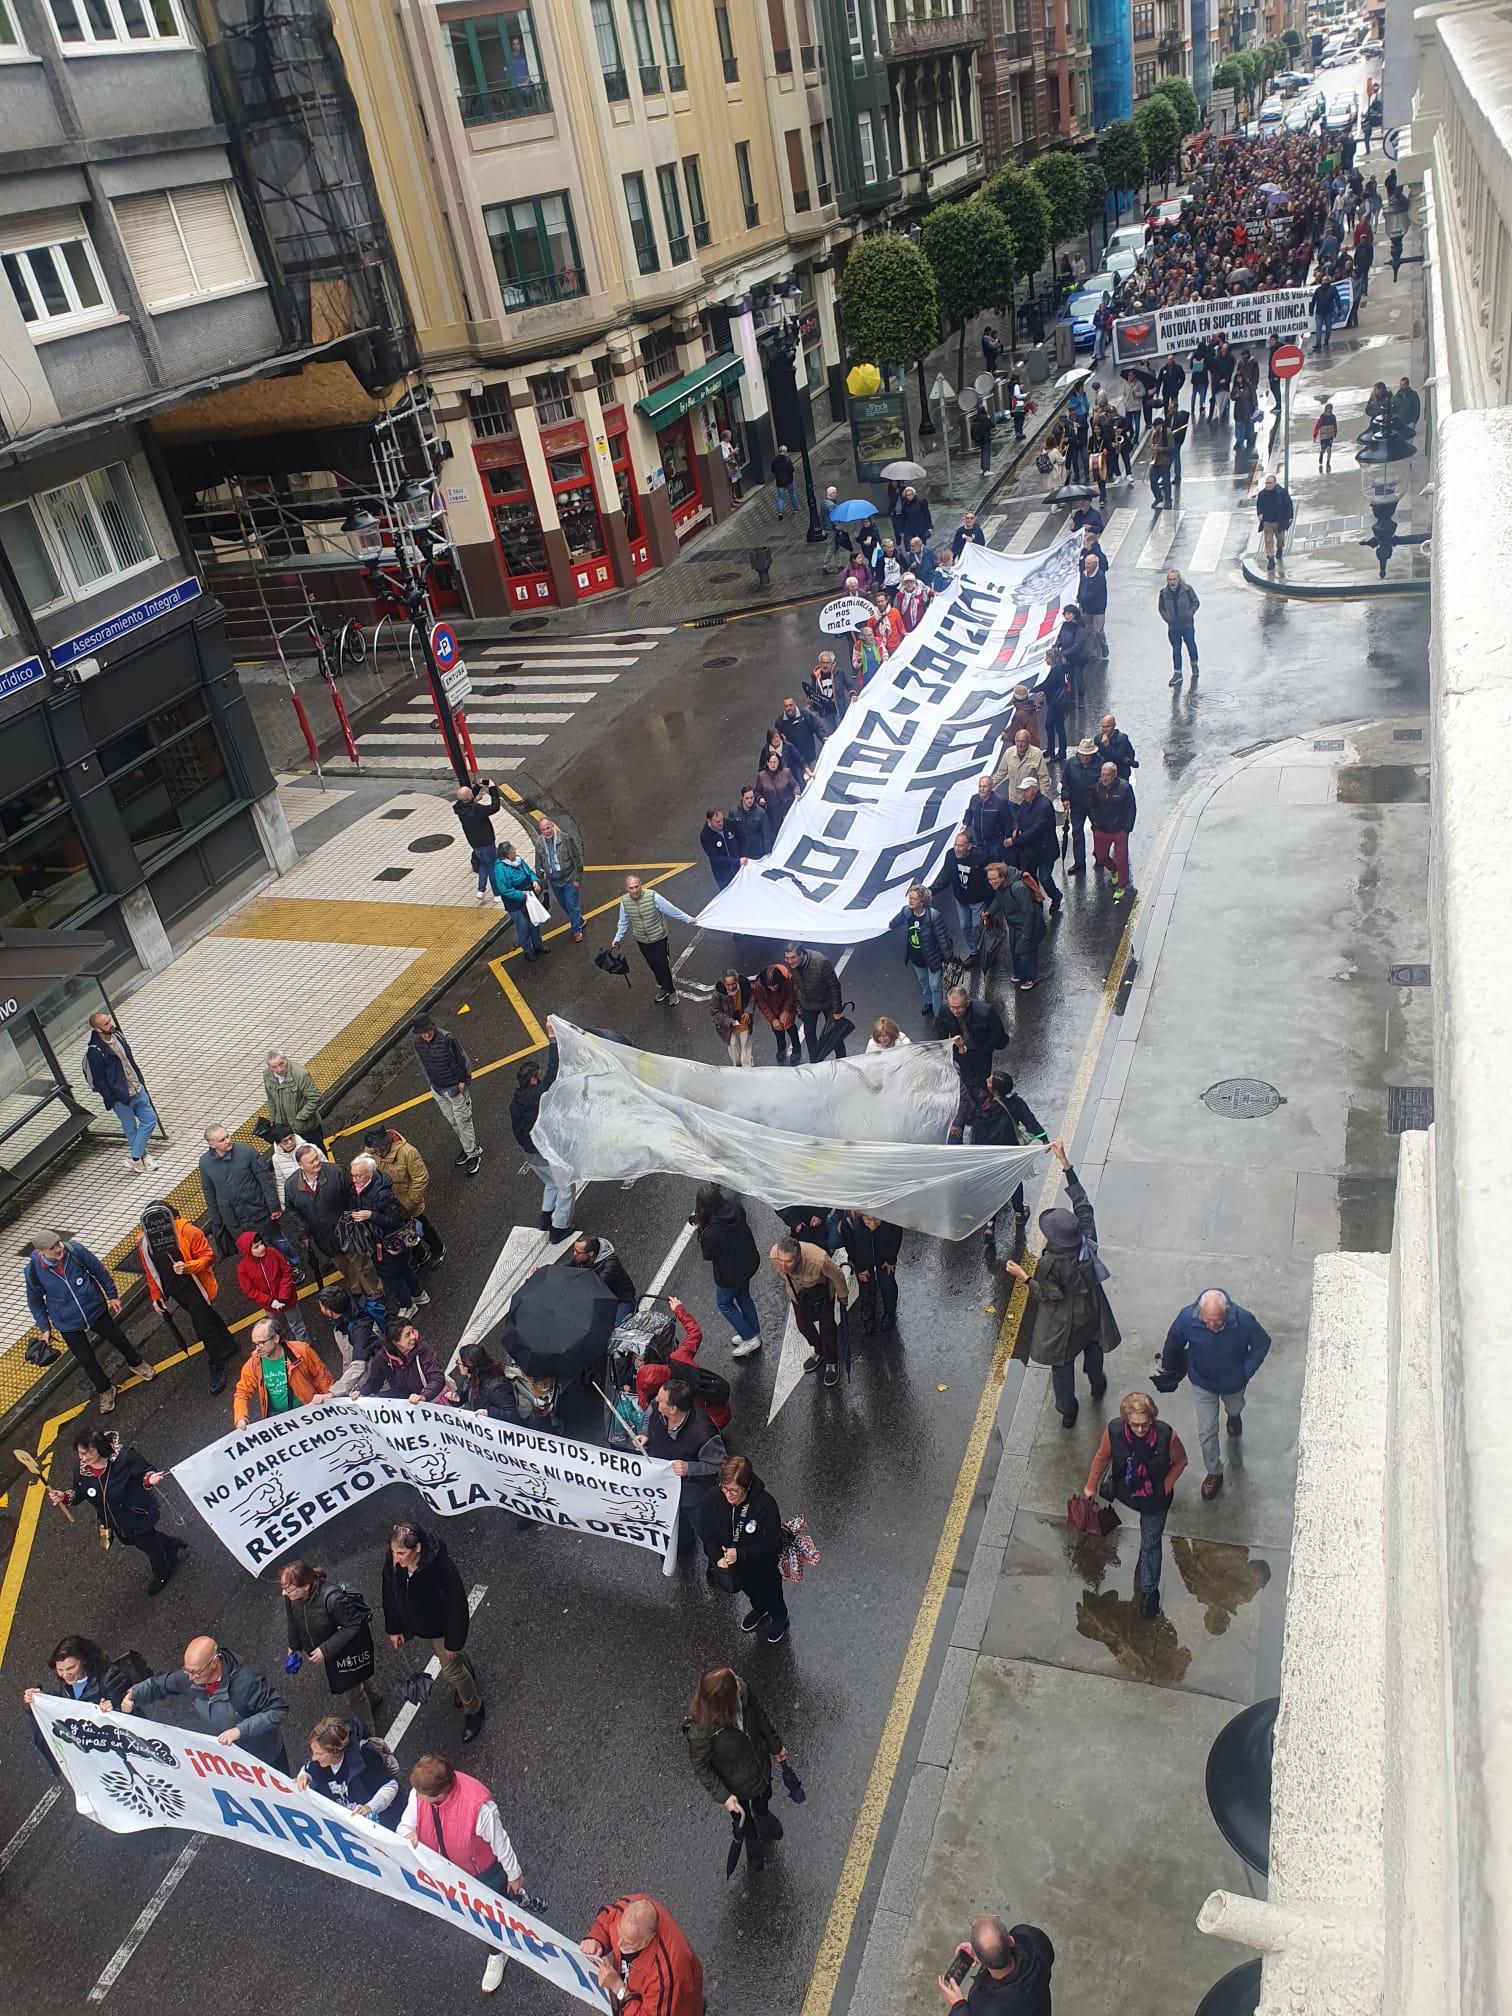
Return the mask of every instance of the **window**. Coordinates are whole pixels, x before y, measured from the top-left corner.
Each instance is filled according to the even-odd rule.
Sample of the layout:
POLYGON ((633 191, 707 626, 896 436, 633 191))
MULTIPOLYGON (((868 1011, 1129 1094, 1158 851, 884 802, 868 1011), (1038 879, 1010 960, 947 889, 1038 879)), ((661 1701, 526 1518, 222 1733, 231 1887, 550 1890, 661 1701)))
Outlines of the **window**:
POLYGON ((11 0, 0 0, 0 61, 23 57, 28 53, 20 37, 15 24, 11 0))
POLYGON ((111 315, 114 309, 81 214, 77 209, 62 209, 9 220, 0 229, 0 259, 23 317, 35 337, 65 331, 111 315))
POLYGON ((1134 65, 1134 94, 1137 99, 1143 99, 1151 94, 1156 80, 1156 67, 1153 60, 1139 60, 1134 65))
POLYGON ((714 8, 716 31, 722 62, 724 79, 728 83, 738 82, 739 76, 738 62, 734 49, 727 7, 717 4, 714 8))
POLYGON ((660 71, 655 59, 646 0, 627 0, 636 61, 643 93, 647 95, 659 95, 662 90, 660 71))
POLYGON ((54 928, 64 925, 99 894, 83 844, 56 781, 49 778, 0 807, 0 928, 54 928))
POLYGON ((48 0, 60 43, 71 53, 94 45, 110 48, 149 46, 164 43, 183 43, 187 40, 175 0, 48 0))
POLYGON ((34 611, 74 595, 82 595, 151 563, 157 557, 126 465, 116 464, 0 513, 0 539, 26 589, 34 611))
POLYGON ((488 207, 483 212, 505 309, 516 311, 580 296, 587 290, 581 267, 568 195, 565 191, 488 207))
POLYGON ((817 122, 810 127, 811 148, 816 181, 816 193, 818 204, 822 207, 830 201, 832 193, 827 170, 825 127, 823 122, 817 122))
POLYGON ((1154 19, 1155 12, 1153 0, 1137 0, 1132 9, 1133 38, 1137 41, 1150 38, 1155 34, 1154 19))
POLYGON ((792 190, 794 211, 802 213, 811 209, 811 198, 808 186, 807 168, 801 131, 797 129, 788 129, 784 135, 785 147, 789 177, 792 190))
POLYGON ((800 64, 805 73, 813 72, 816 65, 816 54, 812 12, 810 0, 795 0, 796 19, 800 46, 800 64))
POLYGON ((629 97, 629 82, 624 70, 612 0, 591 0, 591 15, 599 60, 604 79, 606 95, 611 101, 623 101, 629 97))
POLYGON ((692 222, 694 242, 698 247, 706 247, 710 242, 710 228, 705 203, 698 157, 684 157, 683 166, 689 213, 692 222))
POLYGON ((203 701, 192 699, 178 703, 100 749, 100 762, 138 860, 145 866, 234 801, 235 792, 203 701))
POLYGON ((648 210, 644 176, 638 172, 622 177, 632 238, 636 251, 639 270, 642 274, 650 274, 660 269, 653 227, 648 210))
POLYGON ((664 165, 656 170, 663 217, 668 243, 669 263, 674 266, 687 261, 691 256, 691 248, 684 222, 676 165, 664 165))
POLYGON ((550 110, 550 96, 541 69, 531 10, 525 6, 489 15, 450 20, 446 26, 457 83, 459 110, 463 125, 491 123, 550 110))
POLYGON ((549 371, 531 378, 527 381, 537 419, 543 425, 553 425, 574 419, 576 415, 570 380, 566 371, 549 371))
POLYGON ((686 73, 682 60, 677 32, 673 0, 658 0, 658 14, 663 57, 666 65, 668 89, 680 90, 686 87, 686 73))
POLYGON ((769 27, 773 47, 775 68, 778 74, 792 74, 793 64, 784 0, 767 0, 769 27))
POLYGON ((755 198, 751 174, 749 141, 739 141, 735 148, 737 171, 744 209, 746 229, 754 229, 759 222, 759 210, 755 198))
POLYGON ((858 116, 858 141, 863 184, 870 185, 878 181, 876 152, 873 131, 872 115, 870 111, 862 111, 858 116))
POLYGON ((845 18, 846 32, 853 69, 859 74, 864 74, 866 61, 861 22, 861 0, 845 0, 845 18))
POLYGON ((642 339, 639 346, 648 390, 677 378, 681 373, 681 365, 676 338, 670 328, 660 328, 642 339))
POLYGON ((510 436, 517 433, 508 387, 501 381, 484 387, 480 393, 468 393, 468 410, 471 429, 475 438, 494 438, 510 436))
POLYGON ((198 299, 242 289, 259 282, 232 184, 215 183, 118 199, 113 206, 134 277, 150 312, 159 312, 198 299))
POLYGON ((593 360, 595 388, 601 407, 612 406, 621 403, 621 393, 616 380, 611 357, 606 352, 593 360))

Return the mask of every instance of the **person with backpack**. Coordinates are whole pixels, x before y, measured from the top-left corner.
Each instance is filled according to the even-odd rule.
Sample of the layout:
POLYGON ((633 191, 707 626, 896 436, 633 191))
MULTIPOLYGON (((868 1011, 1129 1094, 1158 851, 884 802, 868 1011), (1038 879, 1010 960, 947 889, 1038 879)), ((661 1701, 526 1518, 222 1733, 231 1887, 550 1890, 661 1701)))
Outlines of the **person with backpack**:
POLYGON ((306 1759, 294 1781, 301 1791, 312 1791, 355 1814, 376 1820, 381 1827, 396 1829, 402 1810, 400 1799, 400 1767, 391 1750, 360 1721, 328 1716, 319 1721, 310 1732, 306 1759))
POLYGON ((1021 991, 1031 991, 1037 980, 1037 952, 1047 933, 1042 899, 1034 894, 1038 885, 1021 870, 1006 863, 989 863, 988 878, 993 893, 982 912, 982 970, 985 978, 993 974, 1002 948, 1008 949, 1014 978, 1021 991))
POLYGON ((702 1256, 711 1266, 718 1310, 732 1328, 732 1356, 739 1360, 756 1354, 762 1347, 760 1319, 750 1293, 750 1284, 759 1269, 759 1254, 741 1203, 712 1182, 699 1185, 690 1219, 702 1256))
POLYGON ((289 1656, 324 1672, 331 1695, 340 1695, 366 1735, 371 1733, 384 1698, 372 1678, 375 1662, 371 1609, 358 1589, 345 1581, 329 1582, 325 1568, 297 1559, 283 1565, 279 1578, 286 1611, 286 1640, 289 1656))
POLYGON ((24 1272, 25 1295, 42 1346, 50 1347, 55 1331, 90 1380, 99 1398, 102 1414, 115 1409, 117 1387, 101 1368, 89 1336, 113 1344, 135 1376, 150 1382, 156 1371, 127 1338, 117 1321, 122 1305, 112 1276, 103 1263, 78 1241, 66 1241, 55 1231, 34 1233, 24 1272))
POLYGON ((634 1387, 635 1399, 643 1411, 649 1412, 657 1392, 675 1375, 688 1383, 696 1404, 705 1410, 713 1427, 722 1434, 732 1419, 730 1384, 720 1375, 696 1362, 703 1339, 702 1329, 679 1299, 670 1298, 671 1322, 646 1345, 642 1363, 636 1373, 634 1387))

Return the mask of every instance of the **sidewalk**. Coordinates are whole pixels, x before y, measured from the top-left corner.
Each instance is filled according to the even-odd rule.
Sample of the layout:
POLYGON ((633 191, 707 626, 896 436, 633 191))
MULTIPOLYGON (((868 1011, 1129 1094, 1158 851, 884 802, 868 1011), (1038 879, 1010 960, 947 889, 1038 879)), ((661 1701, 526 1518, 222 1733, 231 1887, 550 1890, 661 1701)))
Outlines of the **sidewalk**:
MULTIPOLYGON (((1246 580, 1273 593, 1316 599, 1429 591, 1430 560, 1423 546, 1398 546, 1389 559, 1383 581, 1375 551, 1360 544, 1375 527, 1355 453, 1371 389, 1380 380, 1392 391, 1405 374, 1424 399, 1425 417, 1418 430, 1419 452, 1410 463, 1411 496, 1397 509, 1396 523, 1399 533, 1431 530, 1432 502, 1420 494, 1429 472, 1428 399, 1423 383, 1426 366, 1420 263, 1405 260, 1394 283, 1383 228, 1357 330, 1334 332, 1331 351, 1314 352, 1310 333, 1300 340, 1308 361, 1291 386, 1291 493, 1297 506, 1297 523, 1282 564, 1271 573, 1257 537, 1242 559, 1246 580), (1330 473, 1321 475, 1312 431, 1325 397, 1332 400, 1339 424, 1330 473)), ((1283 443, 1277 429, 1265 470, 1283 481, 1283 443)), ((1415 225, 1407 239, 1409 250, 1419 242, 1415 225)))
MULTIPOLYGON (((242 902, 221 924, 124 999, 118 1011, 171 1141, 151 1145, 160 1169, 144 1177, 131 1173, 120 1132, 107 1115, 71 1157, 8 1207, 4 1223, 11 1253, 22 1254, 32 1228, 51 1227, 78 1238, 111 1266, 123 1288, 141 1285, 132 1248, 141 1206, 165 1196, 181 1214, 194 1219, 204 1210, 197 1168, 205 1127, 219 1121, 243 1139, 263 1108, 262 1073, 266 1052, 277 1047, 307 1066, 328 1099, 335 1097, 504 922, 501 910, 475 902, 475 881, 448 794, 369 783, 321 792, 313 779, 281 783, 279 795, 302 855, 299 866, 242 902)), ((33 1333, 18 1257, 0 1276, 0 1419, 73 1362, 42 1371, 25 1361, 25 1342, 33 1333)), ((526 840, 521 823, 506 812, 494 820, 500 839, 526 840)), ((69 1057, 81 1103, 96 1111, 99 1099, 82 1086, 81 1058, 69 1057)))
POLYGON ((1072 1157, 1095 1203, 1112 1304, 1124 1333, 1103 1405, 1082 1397, 1079 1425, 1063 1430, 1042 1367, 1013 1365, 999 1420, 1005 1442, 957 1611, 935 1653, 937 1682, 850 2002, 851 2016, 913 2016, 939 2006, 935 1980, 977 1911, 1042 1925, 1055 1944, 1057 2005, 1153 2016, 1189 2010, 1240 1957, 1194 1928, 1208 1892, 1247 1883, 1206 1808, 1203 1774, 1211 1741, 1241 1707, 1278 1691, 1313 1256, 1389 1247, 1397 1160, 1388 1115, 1390 1086, 1431 1081, 1431 1025, 1426 993, 1390 985, 1389 965, 1424 956, 1427 773, 1394 736, 1423 724, 1385 721, 1286 742, 1230 766, 1179 810, 1162 863, 1146 867, 1126 983, 1108 1020, 1072 1157), (1225 1440, 1226 1488, 1211 1504, 1200 1499, 1202 1464, 1189 1390, 1156 1398, 1191 1456, 1167 1531, 1160 1617, 1141 1621, 1133 1592, 1138 1522, 1100 1540, 1070 1534, 1064 1511, 1123 1392, 1144 1388, 1172 1316, 1210 1285, 1255 1311, 1274 1339, 1245 1411, 1243 1440, 1225 1440), (1229 1117, 1216 1088, 1234 1079, 1276 1089, 1282 1103, 1256 1118, 1229 1117))

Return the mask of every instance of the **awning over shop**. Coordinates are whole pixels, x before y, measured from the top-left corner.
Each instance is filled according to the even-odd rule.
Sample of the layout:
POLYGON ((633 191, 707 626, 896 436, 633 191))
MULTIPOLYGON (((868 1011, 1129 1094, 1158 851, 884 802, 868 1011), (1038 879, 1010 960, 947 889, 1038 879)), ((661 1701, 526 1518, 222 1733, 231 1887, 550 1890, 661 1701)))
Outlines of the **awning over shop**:
POLYGON ((77 973, 112 942, 103 934, 87 931, 0 929, 0 1026, 26 1011, 61 981, 77 973))
POLYGON ((714 358, 698 369, 654 391, 635 403, 635 409, 644 415, 654 430, 659 432, 699 406, 716 393, 742 376, 745 368, 744 359, 731 352, 714 358))

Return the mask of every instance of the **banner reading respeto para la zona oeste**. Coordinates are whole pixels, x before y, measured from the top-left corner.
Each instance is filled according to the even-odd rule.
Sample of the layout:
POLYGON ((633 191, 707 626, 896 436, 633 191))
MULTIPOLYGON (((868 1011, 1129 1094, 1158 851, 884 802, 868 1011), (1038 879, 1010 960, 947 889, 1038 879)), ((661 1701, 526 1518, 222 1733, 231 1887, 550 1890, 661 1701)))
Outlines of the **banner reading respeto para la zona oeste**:
POLYGON ((204 1740, 164 1724, 56 1696, 39 1695, 32 1705, 37 1724, 72 1791, 81 1814, 114 1833, 176 1828, 254 1848, 352 1883, 452 1925, 522 1963, 580 2001, 602 2011, 611 2005, 573 1942, 426 1848, 416 1848, 384 1828, 311 1792, 302 1792, 286 1777, 244 1750, 204 1740))
POLYGON ((680 1480, 669 1463, 446 1407, 336 1397, 234 1430, 174 1467, 173 1474, 222 1543, 253 1574, 336 1515, 393 1483, 412 1486, 433 1514, 452 1516, 495 1507, 568 1531, 603 1537, 660 1554, 667 1575, 675 1569, 680 1480))

